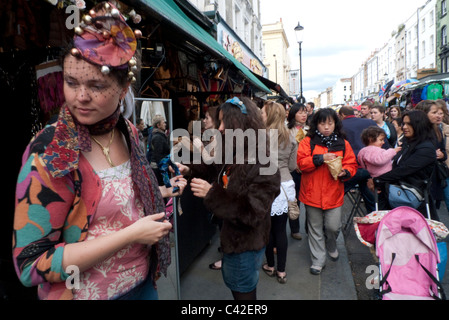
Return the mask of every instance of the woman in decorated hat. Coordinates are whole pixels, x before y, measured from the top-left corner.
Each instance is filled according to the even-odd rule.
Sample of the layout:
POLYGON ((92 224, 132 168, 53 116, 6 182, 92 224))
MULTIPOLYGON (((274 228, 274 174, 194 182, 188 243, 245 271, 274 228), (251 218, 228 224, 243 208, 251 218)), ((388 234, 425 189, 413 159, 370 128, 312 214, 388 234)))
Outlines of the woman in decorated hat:
MULTIPOLYGON (((63 60, 65 103, 62 107, 57 122, 44 128, 26 148, 17 184, 13 247, 14 265, 21 282, 26 286, 38 286, 38 299, 157 299, 155 283, 160 272, 166 274, 170 261, 169 232, 173 225, 166 219, 163 197, 174 196, 171 188, 160 187, 139 145, 138 130, 120 114, 120 108, 133 80, 136 62, 133 57, 136 49, 136 38, 118 10, 110 3, 101 3, 89 12, 76 32, 73 44, 63 60)), ((180 176, 173 179, 172 185, 184 188, 187 181, 180 176)))

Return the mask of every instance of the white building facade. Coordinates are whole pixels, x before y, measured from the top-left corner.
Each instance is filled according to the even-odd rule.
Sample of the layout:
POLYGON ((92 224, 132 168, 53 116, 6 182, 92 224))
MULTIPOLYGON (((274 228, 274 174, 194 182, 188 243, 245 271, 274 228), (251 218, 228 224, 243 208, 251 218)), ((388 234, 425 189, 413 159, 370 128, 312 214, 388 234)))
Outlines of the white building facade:
POLYGON ((333 96, 332 103, 335 105, 346 105, 350 100, 351 102, 352 91, 351 93, 352 87, 352 79, 350 78, 344 78, 339 80, 338 80, 334 86, 332 92, 333 96))
MULTIPOLYGON (((215 14, 220 16, 220 17, 235 34, 234 39, 236 42, 243 43, 248 48, 246 51, 250 52, 250 55, 255 55, 258 59, 262 60, 263 56, 261 15, 260 10, 260 0, 189 0, 198 10, 207 13, 215 12, 215 14)), ((226 35, 217 34, 217 38, 224 38, 226 35)))
POLYGON ((397 82, 408 79, 419 79, 430 74, 437 73, 437 11, 437 0, 423 0, 424 4, 420 7, 405 21, 400 24, 396 30, 392 30, 392 35, 380 49, 376 49, 374 53, 363 62, 359 69, 352 77, 352 98, 353 102, 361 103, 368 98, 376 98, 382 86, 391 81, 397 82))

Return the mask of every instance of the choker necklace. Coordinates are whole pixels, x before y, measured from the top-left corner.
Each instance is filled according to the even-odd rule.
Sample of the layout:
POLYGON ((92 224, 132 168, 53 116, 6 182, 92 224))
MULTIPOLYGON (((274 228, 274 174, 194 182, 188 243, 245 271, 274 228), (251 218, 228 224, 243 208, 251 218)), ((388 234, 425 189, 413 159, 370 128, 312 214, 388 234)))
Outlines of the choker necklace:
POLYGON ((103 153, 105 156, 111 167, 114 167, 114 165, 110 157, 109 151, 110 153, 110 147, 113 141, 114 137, 114 132, 115 130, 113 129, 111 134, 111 138, 109 142, 107 147, 103 146, 95 137, 91 136, 91 137, 95 143, 96 142, 99 145, 103 152, 103 153))

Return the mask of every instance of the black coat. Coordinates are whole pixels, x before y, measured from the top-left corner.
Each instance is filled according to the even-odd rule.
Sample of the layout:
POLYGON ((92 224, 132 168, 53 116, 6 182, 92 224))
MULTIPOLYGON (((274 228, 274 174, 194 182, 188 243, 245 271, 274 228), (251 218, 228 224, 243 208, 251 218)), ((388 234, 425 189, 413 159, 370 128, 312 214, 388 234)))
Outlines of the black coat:
MULTIPOLYGON (((376 179, 382 191, 378 198, 380 210, 386 210, 390 209, 386 188, 386 184, 392 184, 404 182, 418 188, 423 191, 429 186, 425 184, 425 180, 431 185, 431 180, 436 163, 436 156, 435 145, 430 139, 417 144, 409 144, 407 140, 403 141, 402 149, 393 160, 393 170, 380 176, 376 179)), ((432 197, 429 191, 429 206, 431 219, 435 220, 439 219, 432 197)), ((427 210, 425 202, 417 209, 427 218, 427 210)))
POLYGON ((436 157, 435 146, 430 139, 418 144, 408 143, 405 139, 401 151, 397 154, 393 160, 393 169, 390 171, 378 177, 379 183, 388 183, 393 184, 401 181, 417 187, 423 190, 425 186, 424 180, 430 181, 436 162, 436 157))
POLYGON ((158 129, 153 129, 153 133, 151 143, 152 145, 152 149, 151 162, 155 162, 157 164, 170 153, 170 146, 168 141, 168 137, 162 131, 158 129))
POLYGON ((390 138, 388 138, 388 142, 389 142, 391 148, 394 148, 396 144, 397 140, 397 133, 395 128, 393 124, 387 121, 385 121, 385 122, 388 127, 390 131, 390 138))

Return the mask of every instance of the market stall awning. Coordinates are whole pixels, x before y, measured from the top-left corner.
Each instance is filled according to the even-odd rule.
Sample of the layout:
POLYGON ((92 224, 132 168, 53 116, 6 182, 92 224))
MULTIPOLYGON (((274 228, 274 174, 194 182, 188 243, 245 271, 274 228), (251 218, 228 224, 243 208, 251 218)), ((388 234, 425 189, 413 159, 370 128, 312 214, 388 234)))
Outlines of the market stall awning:
POLYGON ((280 85, 268 79, 253 73, 254 76, 258 78, 261 82, 267 86, 267 87, 276 92, 284 99, 293 104, 294 102, 293 100, 285 91, 280 85))
POLYGON ((449 83, 449 73, 439 73, 441 74, 430 75, 420 79, 417 83, 415 83, 407 88, 407 90, 413 90, 420 87, 423 87, 431 83, 438 82, 440 82, 449 83))
POLYGON ((191 38, 195 40, 196 44, 207 48, 216 54, 224 57, 235 65, 238 70, 240 70, 244 77, 260 90, 267 93, 271 93, 270 89, 265 85, 246 67, 236 59, 224 48, 206 31, 188 17, 178 6, 173 0, 141 0, 140 2, 145 5, 150 9, 183 32, 191 38))

